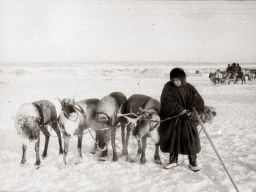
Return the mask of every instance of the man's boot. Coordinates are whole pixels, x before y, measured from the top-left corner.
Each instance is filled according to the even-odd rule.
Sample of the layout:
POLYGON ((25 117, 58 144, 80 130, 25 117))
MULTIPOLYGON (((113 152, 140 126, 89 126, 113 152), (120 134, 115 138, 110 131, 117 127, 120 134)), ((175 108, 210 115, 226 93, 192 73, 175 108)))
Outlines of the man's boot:
POLYGON ((168 169, 170 169, 174 167, 178 166, 178 154, 172 153, 170 153, 169 163, 163 168, 168 169))
POLYGON ((195 172, 200 170, 200 168, 197 164, 197 160, 196 162, 197 156, 195 155, 190 155, 188 156, 189 162, 189 166, 191 170, 195 172))

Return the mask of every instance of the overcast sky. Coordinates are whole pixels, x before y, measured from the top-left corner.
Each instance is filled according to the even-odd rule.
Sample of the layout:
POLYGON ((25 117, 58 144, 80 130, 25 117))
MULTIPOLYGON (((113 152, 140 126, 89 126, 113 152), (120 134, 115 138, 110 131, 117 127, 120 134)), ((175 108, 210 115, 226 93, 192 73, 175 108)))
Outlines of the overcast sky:
POLYGON ((256 62, 256 2, 250 1, 220 1, 214 2, 194 1, 190 2, 178 1, 122 1, 114 1, 58 0, 0 0, 0 63, 11 62, 75 62, 98 61, 102 60, 109 61, 178 61, 201 62, 256 62))

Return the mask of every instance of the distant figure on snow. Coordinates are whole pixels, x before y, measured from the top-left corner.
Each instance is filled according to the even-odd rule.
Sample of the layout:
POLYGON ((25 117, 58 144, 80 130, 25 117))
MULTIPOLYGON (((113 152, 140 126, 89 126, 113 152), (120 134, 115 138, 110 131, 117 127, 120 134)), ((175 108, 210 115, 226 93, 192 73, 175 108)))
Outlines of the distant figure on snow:
POLYGON ((241 66, 240 68, 239 64, 238 62, 236 66, 238 71, 241 71, 241 66))
POLYGON ((236 68, 236 63, 233 63, 231 66, 231 72, 236 72, 237 71, 236 68))
POLYGON ((231 70, 231 65, 229 63, 228 66, 226 70, 228 72, 232 71, 231 70))

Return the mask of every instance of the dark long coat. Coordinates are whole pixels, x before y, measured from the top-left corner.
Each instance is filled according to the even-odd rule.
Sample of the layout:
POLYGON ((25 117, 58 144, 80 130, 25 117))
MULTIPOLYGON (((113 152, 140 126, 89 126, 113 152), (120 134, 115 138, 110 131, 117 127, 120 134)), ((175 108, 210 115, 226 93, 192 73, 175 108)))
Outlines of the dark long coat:
MULTIPOLYGON (((200 143, 196 122, 193 120, 185 116, 181 116, 165 121, 161 122, 159 129, 160 137, 160 149, 164 152, 181 154, 190 155, 195 155, 199 153, 201 148, 200 143)), ((177 87, 170 81, 165 84, 162 92, 161 99, 161 109, 160 116, 162 121, 168 117, 173 117, 177 115, 184 109, 192 111, 193 106, 200 114, 204 109, 204 101, 201 96, 197 91, 194 86, 188 83, 184 83, 181 87, 177 87)))

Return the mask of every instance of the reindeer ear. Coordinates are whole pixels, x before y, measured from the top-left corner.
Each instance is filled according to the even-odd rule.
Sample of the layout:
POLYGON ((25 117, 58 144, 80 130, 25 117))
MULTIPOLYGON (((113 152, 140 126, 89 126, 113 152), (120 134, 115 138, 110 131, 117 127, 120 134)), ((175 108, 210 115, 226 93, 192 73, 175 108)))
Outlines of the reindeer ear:
POLYGON ((76 95, 74 95, 72 99, 73 102, 75 102, 75 101, 76 97, 75 99, 76 95))
POLYGON ((61 101, 61 99, 59 97, 55 97, 55 99, 57 99, 60 103, 61 101))
POLYGON ((63 100, 57 97, 56 99, 60 102, 61 106, 62 106, 63 101, 62 103, 63 100))
POLYGON ((122 114, 123 110, 122 111, 123 104, 121 104, 117 111, 117 114, 122 114))

